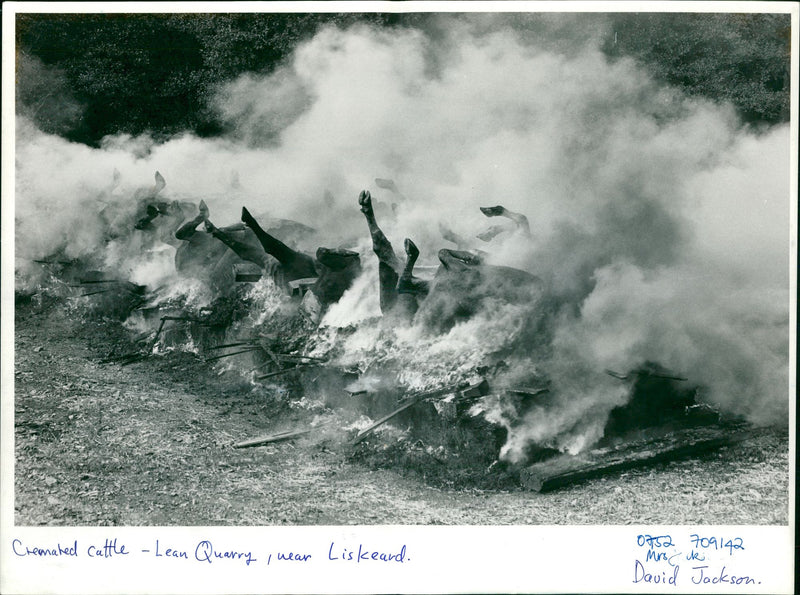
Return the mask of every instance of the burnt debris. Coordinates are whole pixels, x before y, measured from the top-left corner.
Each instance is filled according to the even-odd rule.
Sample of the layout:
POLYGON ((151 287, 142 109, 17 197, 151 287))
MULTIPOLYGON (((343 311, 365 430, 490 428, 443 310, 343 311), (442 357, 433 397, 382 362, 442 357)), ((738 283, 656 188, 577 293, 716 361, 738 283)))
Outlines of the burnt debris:
MULTIPOLYGON (((511 305, 530 315, 499 349, 489 350, 476 362, 460 363, 409 358, 419 370, 379 352, 370 362, 342 358, 342 344, 359 332, 359 324, 337 327, 335 333, 320 327, 322 320, 364 274, 363 255, 347 246, 321 247, 310 253, 289 244, 314 231, 303 224, 254 216, 243 206, 241 221, 223 228, 212 224, 208 205, 163 199, 165 179, 156 172, 156 185, 136 195, 133 208, 119 213, 104 212, 104 247, 138 249, 149 258, 164 244, 173 247, 173 271, 150 288, 122 270, 102 270, 100 255, 71 260, 58 253, 33 260, 44 269, 46 282, 88 305, 87 312, 123 320, 138 332, 137 348, 103 358, 103 364, 129 365, 187 345, 204 365, 236 370, 255 384, 278 387, 302 399, 308 394, 321 395, 329 419, 326 435, 337 435, 352 459, 375 465, 410 465, 426 476, 459 477, 462 485, 518 485, 534 491, 546 491, 633 467, 694 456, 747 437, 747 433, 729 434, 731 420, 722 420, 718 411, 702 402, 702 387, 652 361, 632 366, 629 371, 596 370, 598 381, 617 382, 628 395, 622 404, 592 413, 606 420, 600 435, 576 454, 567 454, 553 440, 531 441, 512 463, 503 453, 509 438, 558 403, 559 393, 545 373, 533 368, 520 375, 519 354, 550 341, 548 318, 557 314, 543 281, 526 271, 486 263, 486 252, 469 248, 461 237, 457 250, 441 249, 438 267, 421 278, 414 271, 420 251, 410 237, 403 242, 405 254, 398 255, 382 230, 369 191, 362 192, 358 200, 377 259, 377 280, 382 320, 367 320, 380 332, 386 353, 393 347, 391 329, 412 325, 424 330, 420 338, 441 335, 477 316, 511 305)), ((507 217, 514 226, 479 236, 485 241, 505 232, 531 237, 527 218, 499 205, 480 209, 486 217, 507 217)), ((234 448, 254 447, 316 435, 310 427, 300 427, 233 444, 234 448)), ((394 197, 393 214, 407 201, 393 180, 378 178, 375 183, 394 197)), ((445 240, 454 235, 443 226, 445 240)))

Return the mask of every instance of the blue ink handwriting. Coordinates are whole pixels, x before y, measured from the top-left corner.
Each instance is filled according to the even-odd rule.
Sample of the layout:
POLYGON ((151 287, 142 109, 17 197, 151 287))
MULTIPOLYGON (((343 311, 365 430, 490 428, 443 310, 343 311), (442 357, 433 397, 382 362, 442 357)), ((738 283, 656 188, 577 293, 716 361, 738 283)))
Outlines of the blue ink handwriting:
MULTIPOLYGON (((660 535, 638 534, 636 546, 647 549, 643 563, 640 557, 634 560, 634 569, 633 584, 646 583, 678 586, 679 564, 683 557, 671 535, 660 535)), ((691 534, 688 539, 691 549, 685 556, 686 560, 692 562, 706 562, 710 552, 713 560, 714 552, 726 553, 730 556, 745 549, 742 537, 727 538, 716 536, 708 537, 697 534, 691 534)), ((749 575, 730 575, 727 566, 715 567, 707 561, 705 565, 692 566, 691 582, 696 585, 707 584, 749 585, 762 583, 749 575)))
POLYGON ((693 543, 695 548, 700 549, 715 549, 717 550, 728 549, 729 555, 733 555, 735 550, 744 550, 743 541, 741 537, 726 540, 721 536, 718 541, 717 537, 702 537, 696 534, 691 534, 690 539, 693 543))
POLYGON ((23 546, 21 539, 14 539, 12 542, 12 547, 14 554, 20 557, 31 556, 47 557, 50 556, 66 556, 77 557, 78 553, 78 548, 76 539, 71 546, 62 546, 59 542, 53 547, 43 547, 33 546, 35 547, 23 546))
POLYGON ((648 535, 637 535, 637 545, 642 546, 646 545, 651 548, 672 547, 673 545, 672 537, 669 535, 654 536, 648 535))
POLYGON ((725 574, 726 566, 723 565, 718 575, 714 572, 708 571, 709 577, 704 573, 704 569, 709 569, 709 565, 691 568, 697 572, 691 577, 691 581, 695 584, 715 584, 748 585, 757 583, 762 583, 748 576, 737 576, 725 574))
POLYGON ((102 547, 95 547, 94 545, 90 545, 87 550, 87 555, 92 558, 111 558, 115 555, 127 555, 131 553, 126 550, 124 544, 119 547, 117 545, 117 540, 115 537, 113 540, 107 539, 102 547))
POLYGON ((300 554, 292 553, 284 554, 279 552, 277 556, 279 561, 297 561, 304 562, 311 558, 311 554, 300 554))
POLYGON ((237 560, 244 559, 247 566, 256 561, 251 552, 241 552, 233 550, 223 551, 216 551, 211 541, 203 540, 198 543, 195 549, 195 559, 202 562, 206 561, 210 563, 215 560, 237 560))
POLYGON ((677 586, 677 580, 680 567, 676 565, 673 568, 672 575, 668 576, 666 571, 661 571, 649 572, 646 568, 639 560, 635 560, 634 575, 633 583, 637 583, 642 582, 656 584, 668 584, 673 586, 677 586))
POLYGON ((406 545, 402 546, 399 552, 392 553, 373 551, 364 548, 363 544, 359 544, 358 551, 346 548, 335 548, 335 542, 331 542, 328 555, 328 560, 332 560, 354 561, 358 563, 371 561, 394 562, 402 563, 410 561, 406 551, 406 545))
MULTIPOLYGON (((189 559, 187 551, 173 549, 173 548, 160 549, 159 545, 160 545, 158 538, 156 541, 155 556, 158 557, 163 557, 183 559, 189 559)), ((142 550, 148 552, 151 550, 142 550)))

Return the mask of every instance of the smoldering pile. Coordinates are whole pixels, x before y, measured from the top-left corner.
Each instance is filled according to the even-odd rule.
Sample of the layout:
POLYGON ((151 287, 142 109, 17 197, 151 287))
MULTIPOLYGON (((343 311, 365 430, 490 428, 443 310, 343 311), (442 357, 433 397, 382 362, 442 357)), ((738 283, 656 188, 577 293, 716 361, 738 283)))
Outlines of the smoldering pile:
MULTIPOLYGON (((244 207, 241 223, 218 229, 211 221, 208 205, 159 198, 167 182, 156 172, 154 188, 132 194, 136 208, 114 219, 99 211, 105 246, 114 259, 102 261, 96 251, 67 260, 62 249, 34 262, 51 272, 50 283, 39 281, 36 292, 47 293, 59 278, 62 288, 78 289, 72 311, 85 315, 114 316, 139 337, 140 350, 109 356, 103 363, 129 365, 177 348, 197 352, 208 365, 247 376, 252 383, 278 387, 287 399, 305 403, 329 426, 326 436, 338 430, 354 458, 367 462, 424 468, 433 465, 441 482, 500 486, 519 480, 519 469, 571 449, 581 452, 602 442, 661 438, 697 425, 720 425, 719 411, 697 402, 697 388, 651 363, 625 374, 597 370, 598 384, 616 384, 618 407, 593 405, 577 417, 564 414, 547 372, 561 301, 549 294, 541 280, 519 269, 487 264, 485 251, 441 249, 436 274, 423 280, 413 273, 419 249, 407 238, 403 264, 377 222, 370 192, 362 192, 358 204, 366 218, 378 267, 363 250, 318 247, 315 258, 289 247, 277 238, 312 236, 314 229, 283 219, 265 231, 244 207), (174 269, 158 272, 156 287, 133 283, 138 261, 153 262, 153 254, 172 254, 174 269), (552 422, 546 439, 528 439, 520 451, 515 442, 532 415, 552 422), (383 316, 370 316, 342 325, 342 317, 364 308, 357 303, 378 298, 383 316)), ((511 219, 503 231, 528 241, 530 231, 526 216, 497 206, 482 209, 484 215, 511 219)), ((301 428, 239 443, 239 448, 292 439, 312 431, 301 428)), ((703 438, 698 450, 720 438, 703 438)), ((499 232, 495 225, 485 235, 490 238, 499 232)), ((378 178, 380 186, 397 186, 378 178)))
POLYGON ((290 389, 313 408, 341 412, 338 426, 353 433, 413 402, 358 443, 358 452, 395 443, 418 460, 475 460, 474 469, 521 466, 556 453, 579 456, 621 435, 643 439, 723 415, 762 424, 785 423, 788 406, 788 191, 787 126, 759 133, 742 128, 729 108, 689 98, 656 83, 629 61, 610 63, 591 44, 563 55, 505 31, 480 34, 461 27, 435 43, 419 31, 329 30, 300 46, 278 74, 247 76, 220 90, 221 114, 236 131, 223 139, 203 139, 187 134, 159 144, 148 138, 108 137, 100 149, 77 146, 38 131, 18 117, 16 208, 17 290, 68 295, 80 285, 101 292, 71 301, 117 317, 143 338, 142 355, 178 347, 199 352, 216 367, 239 370, 257 382, 290 389), (419 244, 419 264, 404 278, 406 254, 374 256, 374 230, 365 227, 356 197, 364 185, 374 194, 374 216, 398 249, 404 236, 419 244), (244 204, 264 231, 291 249, 289 275, 264 250, 238 212, 244 204), (165 175, 152 186, 136 190, 157 168, 165 175), (382 316, 381 302, 397 301, 397 312, 382 316), (186 223, 187 240, 174 235, 186 223), (381 291, 382 279, 397 295, 381 291), (529 235, 518 216, 527 214, 529 235))

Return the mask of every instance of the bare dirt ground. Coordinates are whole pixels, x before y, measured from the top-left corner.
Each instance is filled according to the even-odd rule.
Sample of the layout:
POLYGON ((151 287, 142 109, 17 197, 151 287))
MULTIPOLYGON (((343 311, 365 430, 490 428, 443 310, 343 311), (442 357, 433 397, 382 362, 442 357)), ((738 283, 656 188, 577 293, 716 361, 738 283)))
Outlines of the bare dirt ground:
POLYGON ((377 524, 786 524, 788 520, 788 431, 767 428, 751 439, 703 457, 615 475, 551 493, 539 494, 516 489, 494 490, 456 488, 427 480, 415 469, 373 469, 354 461, 346 442, 312 434, 301 440, 247 449, 232 449, 233 442, 309 423, 309 413, 252 392, 248 383, 221 379, 212 366, 191 353, 171 352, 125 366, 102 361, 129 333, 116 322, 96 319, 78 323, 62 302, 48 305, 17 303, 15 337, 15 519, 16 525, 320 525, 377 524))

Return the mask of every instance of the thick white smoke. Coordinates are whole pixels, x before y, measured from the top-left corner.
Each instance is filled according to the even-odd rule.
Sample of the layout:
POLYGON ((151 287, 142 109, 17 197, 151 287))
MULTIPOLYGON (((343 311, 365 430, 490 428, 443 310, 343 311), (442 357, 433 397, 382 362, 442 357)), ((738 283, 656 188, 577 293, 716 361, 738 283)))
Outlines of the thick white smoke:
MULTIPOLYGON (((236 221, 243 203, 253 212, 293 218, 321 229, 325 245, 359 245, 364 261, 371 259, 366 226, 355 202, 361 188, 370 188, 377 201, 398 203, 396 218, 378 218, 398 251, 405 236, 413 237, 422 251, 421 265, 434 264, 437 249, 453 246, 442 239, 438 226, 443 223, 489 253, 490 262, 520 267, 542 278, 562 305, 551 348, 537 366, 552 379, 555 407, 515 428, 508 449, 511 458, 522 451, 528 439, 543 442, 569 435, 560 445, 575 448, 597 436, 606 412, 623 398, 624 390, 602 373, 607 367, 623 372, 653 360, 705 387, 707 400, 763 423, 785 420, 788 406, 789 308, 789 130, 781 125, 759 136, 741 127, 730 107, 692 99, 655 82, 629 59, 610 63, 589 38, 564 50, 551 36, 538 41, 486 20, 481 27, 440 28, 437 40, 418 30, 326 29, 301 46, 282 67, 269 76, 245 75, 219 89, 215 105, 232 132, 224 139, 200 139, 188 134, 161 144, 123 137, 110 138, 96 151, 40 132, 19 118, 17 148, 17 255, 35 259, 65 244, 69 254, 84 254, 101 244, 85 213, 103 200, 129 200, 132 191, 107 189, 116 167, 126 185, 148 184, 157 169, 167 179, 166 198, 205 199, 218 226, 236 221), (511 236, 486 244, 474 236, 498 220, 485 218, 477 207, 499 204, 528 216, 533 239, 511 236), (393 178, 405 198, 373 184, 375 177, 393 178)), ((493 318, 485 336, 479 321, 452 330, 411 359, 452 357, 462 347, 482 356, 481 340, 517 323, 493 318)), ((377 313, 377 273, 367 265, 367 274, 331 313, 327 321, 344 325, 377 313)), ((423 339, 411 333, 399 353, 423 339)))

